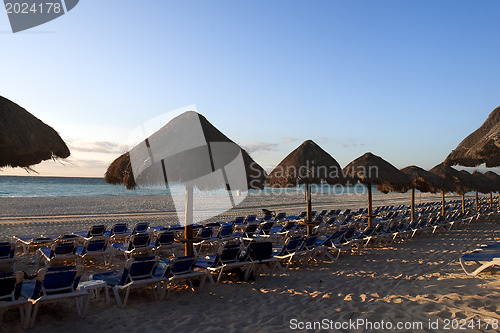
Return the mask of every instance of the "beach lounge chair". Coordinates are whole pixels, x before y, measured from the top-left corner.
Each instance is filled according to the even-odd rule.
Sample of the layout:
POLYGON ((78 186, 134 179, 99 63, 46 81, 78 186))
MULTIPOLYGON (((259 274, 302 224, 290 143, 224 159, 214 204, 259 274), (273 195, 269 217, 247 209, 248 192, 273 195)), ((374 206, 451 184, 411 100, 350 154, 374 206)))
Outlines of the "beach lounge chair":
POLYGON ((94 237, 101 237, 105 235, 106 229, 106 225, 95 225, 90 227, 88 231, 82 231, 73 233, 75 234, 86 239, 94 237))
POLYGON ((308 264, 310 259, 314 257, 317 254, 323 252, 321 251, 326 251, 326 249, 320 245, 321 246, 316 246, 317 238, 318 240, 318 235, 316 234, 310 234, 305 237, 300 247, 296 252, 296 256, 300 259, 301 258, 303 258, 303 265, 308 264))
POLYGON ((207 270, 211 273, 218 274, 215 284, 219 283, 224 272, 237 270, 239 272, 243 271, 243 277, 246 282, 250 274, 252 267, 252 262, 248 260, 248 254, 246 249, 244 249, 241 243, 234 244, 230 243, 226 243, 221 247, 216 255, 210 255, 198 259, 195 266, 207 270))
POLYGON ((280 260, 286 261, 286 265, 284 270, 288 269, 288 268, 291 263, 295 258, 296 253, 300 248, 303 241, 303 236, 294 236, 286 239, 282 247, 273 250, 273 256, 280 260))
POLYGON ((113 290, 116 302, 118 307, 122 308, 126 306, 131 289, 138 288, 143 288, 150 287, 154 298, 158 299, 157 291, 162 280, 163 270, 160 274, 156 275, 158 264, 158 257, 143 257, 141 258, 131 258, 126 261, 124 269, 121 271, 114 271, 91 275, 91 280, 102 280, 106 282, 109 288, 113 290), (125 295, 122 301, 119 292, 125 290, 125 295))
POLYGON ((45 247, 49 246, 54 242, 55 238, 40 236, 28 236, 14 235, 13 240, 17 243, 15 244, 19 244, 23 247, 23 251, 25 255, 26 254, 31 250, 35 250, 41 247, 45 247))
POLYGON ((485 270, 492 267, 496 266, 500 266, 500 246, 487 246, 466 254, 460 258, 460 263, 465 273, 470 276, 476 276, 485 270), (468 264, 472 262, 471 266, 468 264))
POLYGON ((133 257, 147 254, 147 256, 151 256, 155 244, 151 242, 151 235, 147 233, 140 233, 138 234, 133 234, 130 238, 130 242, 120 243, 116 243, 112 244, 112 247, 115 248, 118 253, 122 253, 126 260, 133 257))
POLYGON ((10 270, 15 271, 16 262, 17 260, 15 257, 15 252, 16 244, 13 242, 0 242, 0 266, 6 266, 10 267, 10 270))
POLYGON ((154 245, 153 252, 157 257, 164 253, 169 253, 175 256, 175 251, 182 248, 183 244, 175 242, 175 233, 172 231, 166 230, 159 233, 156 239, 154 245))
POLYGON ((95 236, 88 239, 86 239, 83 246, 78 246, 76 250, 76 254, 81 257, 80 262, 83 265, 88 258, 103 257, 105 265, 110 265, 112 260, 113 254, 111 247, 109 247, 109 237, 104 236, 100 237, 95 236))
POLYGON ((281 270, 281 266, 279 262, 278 258, 273 256, 273 243, 270 241, 251 241, 248 247, 248 251, 249 259, 253 263, 252 272, 254 276, 259 276, 262 266, 266 265, 270 267, 271 271, 270 274, 274 275, 276 269, 281 270))
POLYGON ((195 290, 192 282, 193 278, 199 280, 198 292, 202 289, 207 278, 213 283, 213 280, 209 271, 204 269, 198 270, 194 270, 197 259, 195 256, 185 256, 183 257, 177 257, 170 260, 162 278, 164 282, 161 289, 162 290, 160 300, 166 297, 168 298, 174 285, 180 282, 187 281, 192 290, 195 290))
POLYGON ((22 288, 22 295, 28 298, 33 307, 29 327, 34 326, 39 306, 44 303, 59 302, 71 298, 75 300, 78 316, 84 317, 89 301, 89 293, 84 290, 76 290, 83 270, 83 266, 67 266, 63 267, 43 268, 39 270, 35 281, 24 282, 22 288))
POLYGON ((28 328, 31 312, 31 303, 27 301, 27 299, 21 296, 21 290, 23 282, 24 272, 8 272, 6 273, 0 273, 0 321, 1 321, 3 312, 8 309, 18 308, 20 312, 21 324, 23 328, 28 328))
POLYGON ((62 240, 58 240, 53 243, 51 247, 43 247, 38 249, 36 255, 35 261, 39 263, 44 262, 46 267, 57 265, 67 264, 69 262, 72 266, 76 265, 78 260, 78 256, 76 253, 77 243, 71 240, 70 241, 62 240))
POLYGON ((149 223, 147 222, 141 222, 137 223, 132 231, 132 234, 140 233, 144 233, 147 232, 149 227, 149 223))
POLYGON ((128 224, 126 223, 115 223, 110 230, 105 232, 105 235, 110 237, 111 242, 123 242, 127 240, 130 237, 131 233, 128 229, 128 224))

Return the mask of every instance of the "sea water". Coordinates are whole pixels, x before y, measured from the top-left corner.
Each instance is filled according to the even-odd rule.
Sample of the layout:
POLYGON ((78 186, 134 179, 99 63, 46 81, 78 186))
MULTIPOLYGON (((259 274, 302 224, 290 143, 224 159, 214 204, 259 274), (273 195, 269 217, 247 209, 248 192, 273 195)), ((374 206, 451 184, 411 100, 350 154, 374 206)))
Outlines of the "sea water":
MULTIPOLYGON (((124 185, 111 185, 106 183, 103 178, 63 177, 23 176, 0 176, 0 197, 74 197, 97 196, 149 195, 162 195, 174 193, 180 193, 184 191, 184 187, 178 185, 162 186, 156 186, 149 188, 137 188, 133 190, 127 190, 124 185)), ((366 187, 360 184, 347 187, 333 186, 322 184, 322 185, 312 185, 312 193, 333 194, 339 194, 352 193, 361 194, 366 192, 366 187)), ((304 193, 304 186, 299 187, 279 188, 265 188, 263 192, 276 194, 289 193, 304 193)), ((373 192, 377 193, 376 189, 373 186, 373 192)), ((251 190, 251 193, 259 192, 251 190)))

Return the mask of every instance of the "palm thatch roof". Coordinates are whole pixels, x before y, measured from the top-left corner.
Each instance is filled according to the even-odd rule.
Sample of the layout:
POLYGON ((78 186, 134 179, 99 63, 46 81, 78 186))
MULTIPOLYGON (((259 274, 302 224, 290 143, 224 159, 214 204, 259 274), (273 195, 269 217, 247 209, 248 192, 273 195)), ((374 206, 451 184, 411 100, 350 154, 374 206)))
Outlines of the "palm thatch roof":
POLYGON ((245 151, 217 129, 202 115, 191 110, 178 116, 148 138, 137 145, 129 152, 122 155, 110 164, 105 174, 105 181, 111 184, 124 184, 128 189, 132 189, 139 185, 155 185, 163 183, 191 183, 198 188, 204 190, 218 189, 230 186, 232 190, 261 189, 265 186, 266 173, 245 151), (245 171, 246 182, 227 182, 236 179, 242 175, 231 173, 235 169, 239 171, 245 171), (224 170, 225 177, 221 176, 220 170, 224 170), (239 156, 243 158, 240 166, 239 161, 239 156), (236 168, 226 168, 231 164, 236 168), (219 173, 219 177, 211 176, 219 173))
POLYGON ((409 177, 391 164, 380 157, 369 152, 368 152, 348 164, 344 169, 344 173, 355 180, 367 184, 376 184, 378 190, 384 193, 391 191, 404 192, 408 191, 411 187, 411 183, 409 177))
POLYGON ((291 186, 296 186, 300 184, 320 184, 323 182, 333 185, 338 184, 344 184, 348 181, 344 175, 340 166, 335 159, 312 140, 307 140, 283 159, 269 175, 267 181, 269 186, 278 186, 282 187, 291 186))
POLYGON ((484 173, 484 176, 488 178, 493 188, 493 192, 499 192, 500 190, 500 175, 496 174, 497 173, 490 171, 488 171, 484 173))
POLYGON ((448 156, 444 162, 448 165, 455 165, 457 164, 471 167, 486 163, 486 167, 491 167, 500 166, 500 107, 497 108, 491 112, 487 119, 479 128, 464 139, 448 156))
POLYGON ((497 189, 492 181, 482 173, 476 170, 472 173, 472 177, 474 178, 475 182, 476 190, 481 193, 485 193, 496 192, 497 189))
POLYGON ((460 196, 474 189, 474 186, 469 177, 468 177, 459 171, 442 163, 432 168, 429 172, 433 173, 443 178, 447 181, 453 183, 455 186, 455 190, 460 196))
POLYGON ((400 170, 409 176, 411 181, 412 187, 422 192, 426 192, 435 193, 443 191, 447 192, 454 191, 455 187, 453 184, 447 181, 443 178, 437 175, 423 169, 417 166, 408 166, 400 170))
POLYGON ((30 166, 37 164, 44 160, 63 158, 67 158, 70 154, 69 149, 56 131, 31 114, 23 108, 15 103, 1 96, 0 97, 0 167, 22 167, 31 170, 30 166))

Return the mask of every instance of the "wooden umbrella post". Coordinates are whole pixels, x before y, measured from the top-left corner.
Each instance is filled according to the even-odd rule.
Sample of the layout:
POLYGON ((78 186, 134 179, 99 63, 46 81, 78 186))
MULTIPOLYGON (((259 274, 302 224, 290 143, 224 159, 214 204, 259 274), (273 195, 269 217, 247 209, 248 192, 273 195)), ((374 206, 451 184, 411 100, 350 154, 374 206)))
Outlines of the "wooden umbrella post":
POLYGON ((444 190, 440 191, 442 192, 442 217, 445 217, 445 192, 444 190))
POLYGON ((479 207, 478 200, 478 192, 476 189, 475 194, 475 209, 477 212, 479 207))
POLYGON ((193 186, 189 185, 191 186, 186 186, 186 195, 185 200, 186 198, 185 213, 185 237, 184 237, 186 241, 185 246, 185 255, 190 256, 194 255, 193 242, 192 244, 193 234, 193 186))
POLYGON ((412 188, 411 191, 411 221, 413 222, 415 218, 415 188, 412 188))
POLYGON ((368 201, 368 227, 371 227, 372 225, 372 194, 371 183, 367 183, 368 201))
POLYGON ((307 235, 310 235, 312 232, 312 228, 311 224, 312 220, 311 211, 312 213, 311 194, 311 187, 310 183, 306 183, 306 190, 307 210, 307 221, 306 219, 307 227, 307 235))
POLYGON ((492 192, 490 191, 489 195, 490 193, 490 209, 494 208, 493 207, 493 201, 492 192))
POLYGON ((462 194, 462 213, 465 214, 465 194, 462 194))

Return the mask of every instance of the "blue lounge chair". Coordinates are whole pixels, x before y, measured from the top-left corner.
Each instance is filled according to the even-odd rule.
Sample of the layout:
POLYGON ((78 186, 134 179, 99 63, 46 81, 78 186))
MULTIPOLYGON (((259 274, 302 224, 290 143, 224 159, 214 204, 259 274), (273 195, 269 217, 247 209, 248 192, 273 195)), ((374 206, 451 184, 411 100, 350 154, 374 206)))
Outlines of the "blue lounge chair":
POLYGON ((460 263, 465 273, 470 276, 476 276, 485 270, 492 267, 496 266, 500 266, 500 247, 496 246, 487 246, 463 255, 460 259, 460 263), (472 265, 468 265, 468 263, 472 262, 474 263, 472 265))
POLYGON ((24 282, 22 288, 22 295, 28 298, 33 307, 29 328, 34 326, 39 306, 44 303, 48 303, 57 302, 71 298, 75 300, 78 315, 82 317, 85 315, 89 300, 89 293, 85 290, 78 290, 77 288, 83 270, 83 266, 67 266, 63 267, 43 268, 38 271, 36 281, 24 282))
POLYGON ((109 245, 109 237, 106 236, 98 237, 95 236, 88 239, 86 239, 83 246, 78 246, 76 250, 76 254, 80 257, 80 262, 83 266, 87 258, 103 257, 105 265, 110 265, 112 260, 113 254, 112 249, 109 245))
MULTIPOLYGON (((243 275, 245 281, 247 281, 252 269, 252 262, 248 260, 248 254, 246 249, 244 249, 241 243, 235 244, 227 243, 220 247, 220 248, 216 255, 209 255, 198 259, 195 265, 197 267, 205 269, 212 273, 218 274, 215 284, 219 283, 224 272, 235 270, 244 270, 243 275)), ((213 281, 211 275, 209 280, 213 281)))
POLYGON ((175 251, 182 248, 183 244, 175 242, 175 233, 172 231, 166 230, 159 233, 156 239, 154 244, 153 253, 157 256, 167 252, 175 256, 175 251))
POLYGON ((143 257, 141 258, 131 258, 126 261, 124 269, 121 271, 114 271, 91 275, 91 280, 102 280, 106 282, 109 288, 112 288, 115 298, 118 307, 122 308, 126 306, 129 295, 131 289, 136 288, 140 288, 151 287, 152 293, 155 299, 158 299, 157 291, 158 291, 162 280, 163 270, 157 275, 158 261, 158 257, 143 257), (125 295, 122 302, 119 292, 125 290, 125 295))
POLYGON ((271 275, 274 275, 276 268, 281 271, 281 266, 279 262, 278 258, 273 256, 273 243, 270 241, 251 241, 248 247, 248 251, 249 259, 253 264, 252 271, 254 276, 260 275, 261 268, 265 265, 270 266, 271 270, 271 275))
POLYGON ((197 259, 195 256, 186 256, 182 257, 177 257, 170 260, 166 269, 162 277, 163 283, 162 288, 161 299, 165 298, 165 293, 168 299, 174 284, 184 281, 187 281, 192 290, 195 290, 191 279, 196 279, 200 281, 199 283, 198 292, 202 289, 207 278, 208 277, 213 284, 213 281, 208 270, 203 269, 198 271, 194 270, 197 259))
POLYGON ((75 234, 86 239, 94 237, 101 237, 105 235, 106 229, 106 225, 95 225, 90 227, 88 231, 82 231, 73 233, 75 234))
POLYGON ((21 292, 24 276, 23 272, 9 272, 7 273, 0 273, 0 319, 3 311, 13 308, 18 308, 20 312, 21 322, 22 327, 26 329, 29 324, 31 312, 31 303, 27 301, 27 299, 21 296, 21 292))
POLYGON ((127 240, 130 237, 131 233, 129 229, 128 231, 128 224, 126 223, 115 223, 110 230, 105 232, 105 235, 110 237, 111 242, 123 242, 127 240))
POLYGON ((153 251, 154 245, 151 241, 151 235, 147 233, 142 233, 138 234, 134 234, 130 237, 130 241, 125 243, 115 243, 111 246, 116 249, 118 253, 122 253, 126 259, 147 254, 147 256, 151 256, 153 251))
POLYGON ((15 243, 13 242, 0 242, 0 266, 6 266, 10 267, 10 270, 15 271, 15 267, 17 259, 15 257, 15 243))
POLYGON ((51 247, 43 247, 38 249, 36 255, 35 261, 39 263, 44 260, 46 267, 57 265, 65 264, 68 262, 73 266, 77 263, 78 259, 78 255, 76 254, 77 244, 73 241, 59 240, 54 242, 51 247))
POLYGON ((27 254, 30 250, 37 249, 41 247, 46 247, 51 245, 55 240, 55 238, 48 237, 42 236, 26 236, 16 235, 12 237, 14 241, 22 246, 24 254, 27 254))
POLYGON ((140 233, 144 233, 147 232, 149 227, 149 223, 147 222, 141 222, 137 223, 132 231, 132 234, 140 233))
POLYGON ((284 269, 286 270, 295 258, 296 253, 300 248, 303 241, 303 236, 294 236, 286 239, 284 245, 281 247, 273 250, 273 256, 280 260, 286 261, 286 265, 284 269))

